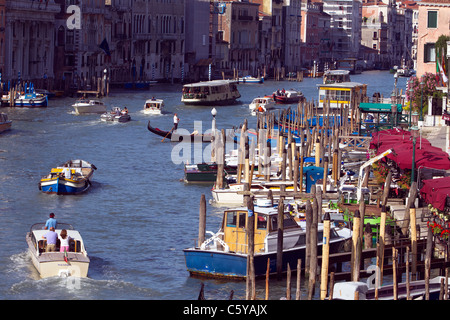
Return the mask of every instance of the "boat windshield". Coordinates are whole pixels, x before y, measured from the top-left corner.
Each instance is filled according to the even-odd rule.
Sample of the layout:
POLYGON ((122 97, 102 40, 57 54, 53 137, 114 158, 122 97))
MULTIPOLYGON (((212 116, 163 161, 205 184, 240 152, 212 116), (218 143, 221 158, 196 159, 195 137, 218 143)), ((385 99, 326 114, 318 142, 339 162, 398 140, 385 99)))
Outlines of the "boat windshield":
MULTIPOLYGON (((291 228, 295 228, 300 227, 290 215, 289 213, 285 213, 284 215, 284 219, 283 224, 284 229, 291 228)), ((272 231, 277 230, 278 228, 278 216, 276 215, 274 216, 272 216, 271 219, 272 231)))
MULTIPOLYGON (((70 230, 74 230, 74 228, 71 224, 65 223, 59 223, 58 221, 57 225, 57 229, 63 229, 70 230)), ((45 226, 45 223, 34 223, 30 228, 30 232, 36 230, 43 230, 45 226)))

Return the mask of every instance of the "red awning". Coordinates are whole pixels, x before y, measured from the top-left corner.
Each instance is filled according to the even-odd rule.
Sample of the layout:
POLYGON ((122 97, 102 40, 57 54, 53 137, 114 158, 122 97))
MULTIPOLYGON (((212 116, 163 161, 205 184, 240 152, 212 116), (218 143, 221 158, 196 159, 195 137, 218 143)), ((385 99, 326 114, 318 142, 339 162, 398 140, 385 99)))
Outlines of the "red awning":
POLYGON ((423 186, 420 190, 420 194, 426 203, 430 204, 434 207, 442 211, 443 211, 446 205, 446 200, 450 193, 450 177, 446 177, 442 178, 423 180, 423 186))

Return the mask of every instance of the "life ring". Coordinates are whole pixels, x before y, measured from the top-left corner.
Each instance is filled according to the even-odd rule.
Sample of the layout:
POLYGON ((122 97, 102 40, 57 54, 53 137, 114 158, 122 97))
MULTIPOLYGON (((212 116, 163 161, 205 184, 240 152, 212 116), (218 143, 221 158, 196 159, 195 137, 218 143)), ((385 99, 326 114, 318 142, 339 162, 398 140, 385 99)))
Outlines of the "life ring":
POLYGON ((31 106, 34 106, 34 100, 32 99, 30 99, 29 102, 31 106))

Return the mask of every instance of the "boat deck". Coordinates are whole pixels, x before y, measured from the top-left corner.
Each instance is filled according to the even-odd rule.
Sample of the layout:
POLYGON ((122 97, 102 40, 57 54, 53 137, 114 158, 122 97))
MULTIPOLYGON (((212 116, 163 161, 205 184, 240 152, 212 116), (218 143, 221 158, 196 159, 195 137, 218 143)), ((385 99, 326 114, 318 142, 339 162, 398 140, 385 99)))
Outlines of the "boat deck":
MULTIPOLYGON (((38 257, 40 263, 59 261, 63 261, 64 259, 64 253, 58 252, 47 252, 49 253, 44 253, 40 254, 39 259, 38 257)), ((69 261, 84 262, 90 262, 90 259, 82 254, 78 253, 71 252, 67 252, 69 261)))

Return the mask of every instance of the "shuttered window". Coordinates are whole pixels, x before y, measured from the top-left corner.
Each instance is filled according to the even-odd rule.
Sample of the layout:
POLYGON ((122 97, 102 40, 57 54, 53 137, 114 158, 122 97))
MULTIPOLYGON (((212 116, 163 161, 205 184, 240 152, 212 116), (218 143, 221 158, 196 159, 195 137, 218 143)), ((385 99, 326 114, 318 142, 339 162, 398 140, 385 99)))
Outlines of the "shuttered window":
POLYGON ((427 28, 437 28, 437 11, 428 11, 427 28))

